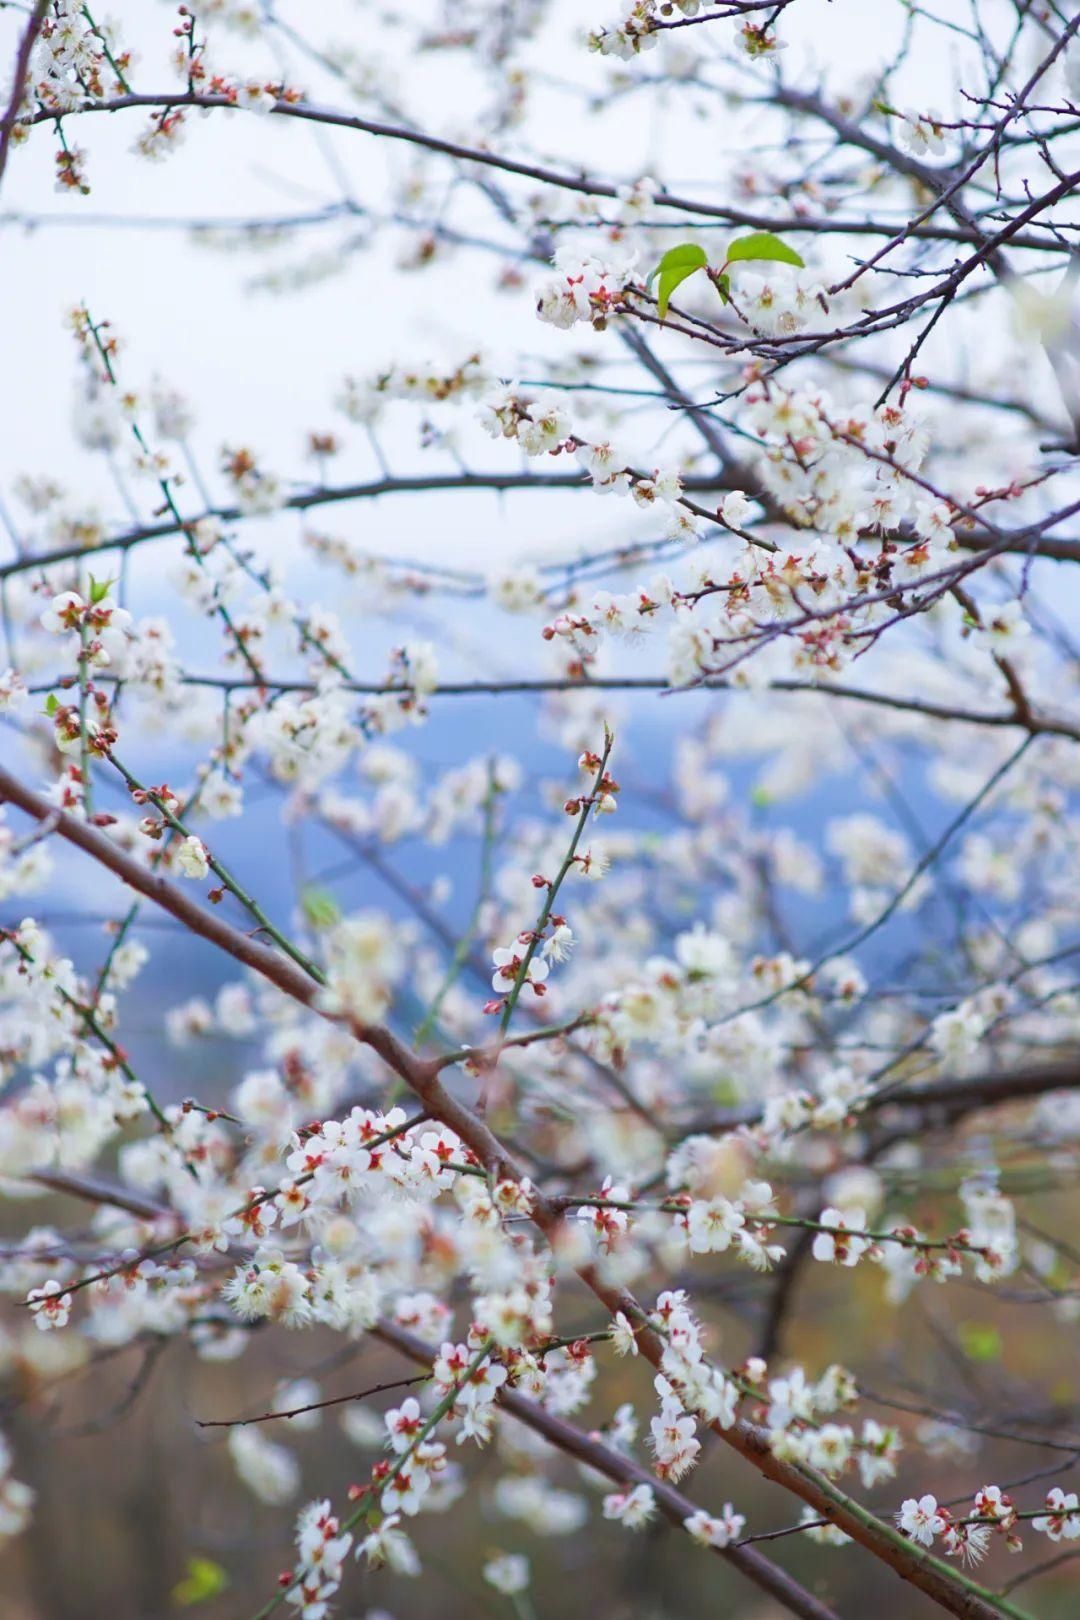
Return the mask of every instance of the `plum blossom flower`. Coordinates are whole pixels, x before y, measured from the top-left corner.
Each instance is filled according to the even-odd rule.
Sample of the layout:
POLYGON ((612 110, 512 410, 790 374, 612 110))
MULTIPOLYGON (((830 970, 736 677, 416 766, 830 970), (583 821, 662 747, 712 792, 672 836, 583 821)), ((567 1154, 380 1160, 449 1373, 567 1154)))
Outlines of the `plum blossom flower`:
POLYGON ((694 1541, 703 1547, 723 1549, 739 1538, 745 1526, 745 1516, 735 1513, 730 1503, 725 1503, 720 1515, 714 1517, 701 1509, 684 1520, 684 1528, 694 1541))
POLYGON ((614 1317, 610 1326, 611 1340, 616 1353, 621 1357, 639 1355, 639 1350, 636 1331, 624 1313, 620 1310, 614 1317))
POLYGON ((722 1253, 728 1249, 736 1235, 745 1224, 745 1216, 737 1204, 723 1197, 716 1197, 708 1201, 696 1200, 691 1204, 686 1216, 688 1246, 692 1254, 722 1253))
POLYGON ((206 878, 210 870, 207 850, 201 839, 194 835, 187 835, 177 847, 175 854, 175 863, 180 872, 187 878, 198 881, 206 878))
POLYGON ((852 1207, 844 1211, 833 1208, 824 1209, 818 1223, 830 1230, 817 1232, 812 1245, 813 1258, 823 1262, 831 1262, 847 1267, 854 1267, 860 1258, 872 1245, 872 1240, 855 1234, 866 1229, 865 1213, 859 1208, 852 1207))
POLYGON ((1066 1493, 1059 1487, 1053 1487, 1046 1495, 1046 1514, 1032 1519, 1032 1530, 1046 1535, 1052 1541, 1077 1539, 1080 1535, 1080 1500, 1075 1492, 1066 1493))
POLYGON ((408 1535, 401 1528, 401 1513, 393 1512, 385 1515, 377 1527, 370 1531, 356 1547, 356 1558, 364 1558, 369 1566, 375 1568, 386 1566, 396 1574, 416 1577, 420 1572, 420 1560, 408 1535))
POLYGON ((752 502, 742 490, 732 490, 724 497, 720 507, 720 514, 724 523, 733 528, 743 528, 750 516, 753 508, 752 502))
POLYGON ((32 1289, 26 1297, 36 1327, 40 1330, 63 1328, 68 1322, 72 1301, 70 1293, 66 1293, 58 1281, 50 1279, 39 1288, 32 1289))
POLYGON ((526 1591, 530 1580, 530 1569, 529 1560, 522 1554, 500 1553, 486 1562, 482 1571, 484 1580, 497 1591, 506 1596, 512 1596, 526 1591))
MULTIPOLYGON (((516 941, 512 947, 498 948, 493 952, 494 973, 492 979, 492 989, 505 994, 512 989, 523 969, 527 947, 516 941)), ((539 952, 533 955, 524 976, 524 981, 530 984, 537 993, 543 993, 543 987, 550 970, 547 962, 539 952)))
POLYGON ((390 1410, 386 1413, 385 1420, 388 1436, 387 1444, 394 1451, 402 1454, 408 1452, 417 1440, 423 1425, 423 1421, 418 1401, 411 1397, 403 1402, 400 1408, 390 1410))
POLYGON ((659 1416, 652 1419, 650 1424, 651 1436, 650 1443, 654 1451, 656 1471, 661 1478, 676 1482, 694 1466, 702 1446, 695 1436, 696 1424, 694 1418, 683 1410, 675 1398, 665 1398, 659 1416))
POLYGON ((0 672, 0 715, 7 713, 14 713, 24 705, 28 697, 27 687, 21 676, 12 668, 8 667, 0 672))
POLYGON ((552 933, 545 941, 542 948, 542 954, 548 961, 558 964, 567 960, 574 947, 575 942, 572 928, 563 921, 555 927, 552 933))
POLYGON ((298 1493, 301 1478, 299 1465, 293 1453, 258 1429, 244 1427, 230 1429, 227 1446, 238 1476, 255 1497, 269 1506, 283 1505, 298 1493))
POLYGON ((236 94, 236 105, 240 108, 262 115, 272 113, 277 104, 278 98, 270 87, 255 80, 249 80, 238 87, 236 94))
POLYGON ((430 1475, 413 1459, 400 1467, 383 1490, 380 1500, 380 1506, 385 1514, 401 1513, 411 1517, 419 1513, 423 1500, 431 1485, 430 1475))
POLYGON ((900 114, 899 139, 902 145, 915 156, 940 155, 945 149, 945 140, 941 125, 940 115, 930 112, 918 113, 908 110, 900 114))
POLYGON ((930 1547, 936 1538, 946 1530, 947 1518, 939 1510, 936 1498, 929 1493, 918 1499, 912 1498, 905 1500, 896 1516, 898 1528, 923 1546, 930 1547))
POLYGON ((603 1500, 603 1515, 605 1519, 618 1521, 633 1530, 643 1528, 655 1514, 656 1508, 655 1492, 648 1484, 638 1484, 627 1492, 617 1492, 606 1495, 603 1500))

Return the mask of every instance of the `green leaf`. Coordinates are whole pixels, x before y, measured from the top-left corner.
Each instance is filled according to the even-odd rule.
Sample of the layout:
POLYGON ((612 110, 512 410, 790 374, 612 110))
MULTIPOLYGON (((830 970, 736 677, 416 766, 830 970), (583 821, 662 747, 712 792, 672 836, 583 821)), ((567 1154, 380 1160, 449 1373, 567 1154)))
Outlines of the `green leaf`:
POLYGON ((92 574, 90 580, 90 600, 94 606, 107 597, 113 584, 113 580, 97 581, 92 574))
POLYGON ((195 1555, 188 1558, 186 1576, 173 1587, 171 1594, 172 1604, 177 1607, 189 1607, 208 1600, 218 1595, 228 1587, 229 1581, 226 1571, 212 1559, 195 1555))
POLYGON ((301 904, 305 917, 312 927, 323 929, 332 927, 340 920, 341 914, 339 906, 330 893, 324 889, 308 888, 301 895, 301 904))
POLYGON ((756 232, 735 240, 729 245, 726 262, 761 260, 781 262, 804 268, 804 261, 797 252, 772 233, 766 232, 756 232))
POLYGON ((958 1331, 961 1344, 967 1358, 975 1362, 992 1362, 1000 1359, 1002 1352, 1002 1341, 1000 1331, 992 1324, 979 1322, 967 1321, 960 1324, 958 1331))
POLYGON ((707 265, 707 256, 704 250, 696 244, 684 243, 669 249, 648 278, 649 285, 658 276, 658 311, 661 319, 665 318, 671 296, 678 286, 691 275, 707 265))
POLYGON ((45 711, 47 715, 53 716, 60 706, 59 701, 55 693, 50 693, 47 698, 45 704, 45 711))
POLYGON ((730 276, 721 273, 711 275, 712 282, 715 286, 723 304, 727 304, 730 300, 730 276))

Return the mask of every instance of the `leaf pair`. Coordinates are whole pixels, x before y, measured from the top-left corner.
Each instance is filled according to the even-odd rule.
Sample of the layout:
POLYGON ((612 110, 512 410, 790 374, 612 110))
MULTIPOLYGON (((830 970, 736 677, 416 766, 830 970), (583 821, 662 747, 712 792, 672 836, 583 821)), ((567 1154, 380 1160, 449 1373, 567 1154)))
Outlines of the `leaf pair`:
MULTIPOLYGON (((804 262, 798 253, 771 232, 755 232, 735 240, 729 245, 724 263, 719 271, 709 273, 723 301, 727 302, 729 279, 725 273, 728 264, 743 261, 766 261, 781 262, 804 268, 804 262)), ((680 284, 700 269, 708 269, 708 259, 704 249, 694 243, 684 243, 669 249, 648 278, 648 286, 658 277, 658 311, 661 319, 666 318, 671 296, 680 284)))

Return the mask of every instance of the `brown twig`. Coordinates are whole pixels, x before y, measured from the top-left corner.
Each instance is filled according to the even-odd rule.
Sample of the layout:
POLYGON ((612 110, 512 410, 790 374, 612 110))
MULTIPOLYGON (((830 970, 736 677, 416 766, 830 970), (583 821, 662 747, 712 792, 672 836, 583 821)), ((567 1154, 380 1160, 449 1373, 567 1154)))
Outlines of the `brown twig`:
POLYGON ((2 181, 6 167, 14 128, 16 124, 26 85, 31 55, 45 20, 51 0, 37 0, 22 35, 14 64, 12 86, 7 107, 0 121, 0 181, 2 181))

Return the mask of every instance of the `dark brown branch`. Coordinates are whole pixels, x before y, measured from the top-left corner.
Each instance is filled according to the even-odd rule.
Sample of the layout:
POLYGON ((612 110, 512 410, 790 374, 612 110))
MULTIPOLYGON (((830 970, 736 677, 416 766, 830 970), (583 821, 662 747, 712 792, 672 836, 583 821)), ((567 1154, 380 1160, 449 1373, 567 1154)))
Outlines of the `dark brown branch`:
POLYGON ((14 65, 12 86, 7 107, 0 121, 0 182, 4 176, 13 133, 26 86, 31 54, 48 12, 50 0, 37 0, 21 39, 14 65))
MULTIPOLYGON (((1080 741, 1080 723, 1032 711, 1022 717, 1013 710, 987 712, 848 686, 838 682, 781 678, 767 682, 759 690, 816 695, 872 705, 934 719, 995 728, 1017 728, 1037 734, 1057 735, 1080 741)), ((656 691, 677 694, 702 690, 742 692, 746 689, 723 677, 704 677, 689 688, 673 688, 664 676, 601 676, 580 680, 564 677, 481 680, 442 683, 431 690, 429 697, 452 697, 520 695, 575 691, 656 691)), ((318 690, 312 681, 187 674, 180 677, 180 684, 223 691, 296 692, 306 693, 318 690)), ((379 695, 387 690, 384 684, 342 681, 341 688, 359 695, 379 695)), ((56 681, 32 685, 31 692, 47 692, 56 689, 56 681)), ((111 678, 107 673, 95 676, 98 684, 109 685, 111 678)))
MULTIPOLYGON (((458 491, 585 490, 591 487, 587 474, 539 472, 462 472, 391 477, 349 485, 317 487, 299 492, 283 500, 282 510, 305 511, 328 505, 397 494, 458 491)), ((1004 546, 1000 538, 981 536, 960 529, 954 537, 960 549, 976 553, 990 551, 1062 561, 1080 561, 1080 541, 1047 537, 1037 530, 1015 532, 1004 546)), ((181 523, 171 519, 134 527, 104 538, 95 549, 126 552, 140 544, 190 531, 205 517, 227 524, 243 521, 249 514, 234 506, 211 507, 181 523)), ((87 556, 86 545, 75 543, 45 552, 21 556, 0 566, 0 580, 38 568, 87 556)), ((691 494, 727 493, 736 488, 754 490, 755 484, 746 467, 739 466, 737 475, 731 471, 713 476, 688 475, 682 479, 683 490, 691 494)), ((417 566, 451 580, 474 582, 475 576, 425 563, 417 566)), ((408 572, 413 565, 409 560, 367 553, 373 561, 408 572)))
MULTIPOLYGON (((304 102, 279 101, 271 114, 351 130, 395 141, 400 141, 462 161, 495 169, 562 190, 615 200, 620 188, 613 183, 512 159, 488 150, 452 142, 409 127, 385 123, 304 102)), ((652 199, 657 206, 756 229, 894 236, 897 224, 864 218, 851 220, 794 216, 779 221, 775 216, 688 198, 662 190, 652 199)), ((160 110, 189 107, 238 111, 229 96, 184 92, 122 95, 87 104, 63 117, 137 109, 160 110)), ((909 234, 928 239, 978 244, 982 234, 972 225, 918 227, 909 234)), ((1033 234, 1014 239, 1013 245, 1040 251, 1060 252, 1060 245, 1033 234)), ((42 108, 29 119, 29 123, 55 122, 56 113, 42 108)))
POLYGON ((286 1410, 273 1410, 251 1417, 220 1420, 194 1420, 200 1429, 220 1428, 239 1428, 272 1421, 287 1420, 301 1415, 363 1400, 375 1395, 427 1382, 426 1374, 413 1377, 375 1384, 363 1390, 314 1402, 286 1410))

